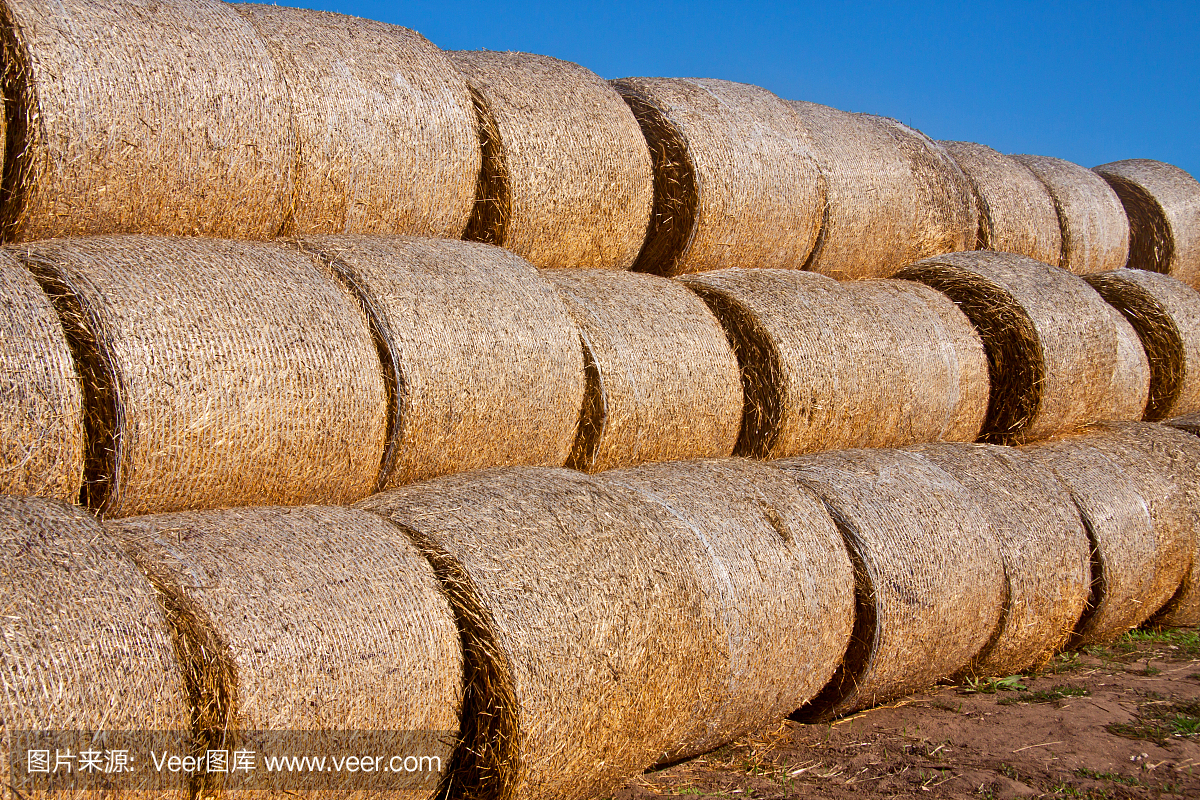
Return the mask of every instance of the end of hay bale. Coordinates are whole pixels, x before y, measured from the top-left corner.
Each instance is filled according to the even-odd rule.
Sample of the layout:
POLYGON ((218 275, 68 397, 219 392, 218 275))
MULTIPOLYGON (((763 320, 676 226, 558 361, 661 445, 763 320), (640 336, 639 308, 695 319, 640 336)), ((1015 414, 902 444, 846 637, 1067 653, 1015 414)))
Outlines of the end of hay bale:
POLYGON ((1113 188, 1125 209, 1130 225, 1130 246, 1127 266, 1167 274, 1175 257, 1172 231, 1164 210, 1152 193, 1143 185, 1131 176, 1123 174, 1122 170, 1103 165, 1092 169, 1098 174, 1113 188))

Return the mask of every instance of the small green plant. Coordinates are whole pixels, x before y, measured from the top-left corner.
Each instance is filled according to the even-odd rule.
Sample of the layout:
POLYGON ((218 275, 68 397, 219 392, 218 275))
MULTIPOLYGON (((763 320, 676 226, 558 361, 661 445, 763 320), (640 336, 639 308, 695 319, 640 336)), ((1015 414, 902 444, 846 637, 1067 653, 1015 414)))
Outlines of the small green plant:
POLYGON ((1200 699, 1184 703, 1153 703, 1142 706, 1137 719, 1133 722, 1108 725, 1107 730, 1112 734, 1131 739, 1152 741, 1164 747, 1175 739, 1200 737, 1200 699))
POLYGON ((967 678, 964 685, 960 687, 960 691, 967 694, 994 694, 1000 691, 1027 691, 1029 687, 1021 682, 1023 677, 1019 674, 1005 677, 975 678, 967 678))
POLYGON ((1090 696, 1090 690, 1085 687, 1078 687, 1066 685, 1058 685, 1049 690, 1032 691, 1013 697, 1006 697, 999 700, 998 705, 1012 705, 1020 703, 1033 704, 1053 704, 1058 705, 1061 700, 1068 697, 1090 696))
POLYGON ((1078 777, 1104 781, 1130 786, 1140 786, 1144 784, 1137 778, 1124 775, 1110 771, 1102 772, 1086 768, 1074 769, 1074 775, 1078 777))

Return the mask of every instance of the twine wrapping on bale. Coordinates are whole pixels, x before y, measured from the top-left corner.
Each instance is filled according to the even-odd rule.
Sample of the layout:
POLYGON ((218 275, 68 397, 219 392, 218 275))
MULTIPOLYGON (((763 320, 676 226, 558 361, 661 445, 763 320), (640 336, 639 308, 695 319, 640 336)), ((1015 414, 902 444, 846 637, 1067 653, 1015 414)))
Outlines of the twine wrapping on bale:
POLYGON ((583 66, 541 55, 462 50, 448 54, 471 87, 488 145, 467 238, 506 247, 539 267, 628 269, 635 262, 645 237, 653 202, 653 172, 645 139, 629 107, 607 82, 583 66))
POLYGON ((1087 276, 1087 281, 1101 296, 1124 316, 1137 332, 1147 356, 1151 375, 1149 401, 1145 409, 1145 419, 1153 421, 1200 411, 1200 292, 1167 275, 1136 269, 1121 269, 1112 272, 1087 276))
POLYGON ((235 5, 272 53, 286 88, 296 135, 294 178, 283 234, 374 233, 461 237, 471 212, 481 157, 474 110, 467 86, 444 54, 419 34, 406 28, 340 14, 271 5, 235 5))
POLYGON ((107 516, 266 503, 349 502, 367 495, 376 484, 386 433, 386 390, 369 328, 354 299, 309 257, 276 244, 131 236, 56 240, 8 248, 35 273, 56 306, 83 375, 88 434, 84 494, 87 505, 107 516))
POLYGON ((317 254, 357 295, 370 320, 391 393, 388 442, 377 487, 384 488, 474 468, 520 464, 561 466, 570 455, 584 398, 585 376, 578 331, 556 291, 530 264, 506 250, 475 243, 412 237, 308 237, 297 242, 300 248, 317 254))
POLYGON ((82 484, 84 457, 84 424, 81 386, 68 342, 52 305, 32 275, 9 254, 0 252, 0 329, 4 332, 0 342, 0 412, 3 416, 0 434, 0 494, 33 495, 77 502, 82 484))
POLYGON ((856 615, 850 647, 840 668, 825 688, 799 715, 805 719, 828 719, 918 690, 959 671, 986 645, 999 620, 1005 591, 1004 568, 988 515, 972 495, 952 477, 915 453, 877 450, 836 452, 780 461, 773 463, 817 493, 826 503, 846 542, 856 573, 856 615))
POLYGON ((737 360, 720 324, 702 300, 678 282, 652 275, 592 270, 547 270, 541 274, 558 290, 581 333, 588 381, 578 433, 567 465, 590 473, 645 462, 730 456, 741 426, 743 398, 737 360))
POLYGON ((1053 199, 1040 179, 1024 164, 985 145, 971 142, 955 142, 943 141, 942 145, 956 161, 972 185, 979 207, 979 226, 975 249, 1017 253, 1057 266, 1061 258, 1062 240, 1058 218, 1053 199))
POLYGON ((723 270, 684 279, 709 305, 725 327, 742 370, 745 404, 736 454, 760 458, 774 458, 827 449, 895 446, 925 441, 976 438, 987 406, 986 356, 966 317, 936 293, 908 282, 867 282, 842 284, 812 272, 788 270, 723 270))
POLYGON ((1012 155, 1014 159, 1028 167, 1043 183, 1053 199, 1058 218, 1061 238, 1061 253, 1058 265, 1076 274, 1105 272, 1125 266, 1129 253, 1130 231, 1128 219, 1117 195, 1101 177, 1082 166, 1054 157, 1030 155, 1012 155))
POLYGON ((964 671, 977 676, 1005 676, 1042 666, 1065 644, 1085 609, 1091 583, 1089 538, 1070 495, 1048 468, 1022 456, 1018 450, 987 444, 968 445, 921 445, 912 450, 949 474, 973 495, 989 516, 992 533, 999 547, 1007 586, 1000 621, 988 644, 964 671))
POLYGON ((847 648, 854 616, 854 575, 841 537, 822 503, 788 476, 767 465, 745 460, 713 460, 642 466, 596 476, 604 485, 630 487, 662 506, 692 532, 711 561, 701 581, 717 609, 728 641, 727 662, 710 666, 718 671, 724 685, 718 694, 701 698, 694 723, 664 760, 682 759, 711 750, 769 722, 783 719, 815 696, 832 676, 847 648))
POLYGON ((805 264, 819 232, 825 203, 824 181, 814 160, 812 144, 787 103, 768 91, 751 85, 709 79, 627 78, 612 82, 635 113, 649 147, 654 169, 654 204, 646 239, 633 269, 667 276, 730 267, 765 268, 800 268, 805 264))
POLYGON ((1200 289, 1200 182, 1183 170, 1167 163, 1144 159, 1132 159, 1105 164, 1093 168, 1115 191, 1123 204, 1130 226, 1129 267, 1168 274, 1196 289, 1200 289))
POLYGON ((266 239, 280 231, 291 190, 295 141, 284 84, 265 46, 232 6, 213 0, 63 0, 9 0, 0 9, 9 117, 7 158, 0 201, 0 226, 6 241, 89 234, 142 233, 266 239))

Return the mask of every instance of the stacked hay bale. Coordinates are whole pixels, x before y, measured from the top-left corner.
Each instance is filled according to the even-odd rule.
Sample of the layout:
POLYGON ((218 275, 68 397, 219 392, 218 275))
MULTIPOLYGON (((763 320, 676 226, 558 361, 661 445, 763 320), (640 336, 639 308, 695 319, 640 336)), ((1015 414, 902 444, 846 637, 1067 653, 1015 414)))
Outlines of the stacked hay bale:
POLYGON ((744 84, 708 79, 627 78, 612 82, 636 115, 649 146, 654 168, 654 205, 647 236, 633 269, 667 276, 730 267, 771 268, 801 268, 805 263, 819 232, 825 199, 823 181, 812 154, 812 145, 787 103, 764 89, 744 84))
MULTIPOLYGON (((1154 618, 1153 622, 1161 627, 1180 626, 1194 626, 1200 624, 1200 533, 1194 529, 1195 547, 1190 557, 1190 567, 1175 595, 1154 618)), ((1194 414, 1170 420, 1166 424, 1170 427, 1194 436, 1200 436, 1200 414, 1194 414)), ((1200 480, 1194 459, 1183 462, 1184 470, 1180 470, 1187 480, 1187 470, 1191 469, 1191 483, 1189 487, 1193 492, 1191 499, 1193 512, 1200 516, 1200 502, 1194 493, 1200 480)), ((1191 455, 1191 447, 1186 451, 1191 455)), ((1185 554, 1184 561, 1189 560, 1185 554)))
POLYGON ((480 165, 480 152, 473 107, 466 85, 445 55, 420 35, 403 27, 331 13, 278 6, 248 4, 235 6, 270 50, 287 93, 282 99, 291 110, 296 139, 290 201, 281 231, 295 234, 381 233, 460 237, 467 224, 480 165))
POLYGON ((468 82, 476 105, 483 144, 483 167, 467 238, 508 248, 540 268, 562 267, 628 269, 636 259, 646 234, 653 200, 653 179, 650 156, 636 119, 618 94, 600 77, 579 65, 540 55, 475 51, 448 54, 468 82))
POLYGON ((1108 393, 1112 404, 1107 414, 1099 418, 1103 420, 1141 420, 1145 418, 1152 387, 1152 371, 1147 352, 1136 329, 1115 307, 1111 315, 1117 335, 1117 358, 1108 393))

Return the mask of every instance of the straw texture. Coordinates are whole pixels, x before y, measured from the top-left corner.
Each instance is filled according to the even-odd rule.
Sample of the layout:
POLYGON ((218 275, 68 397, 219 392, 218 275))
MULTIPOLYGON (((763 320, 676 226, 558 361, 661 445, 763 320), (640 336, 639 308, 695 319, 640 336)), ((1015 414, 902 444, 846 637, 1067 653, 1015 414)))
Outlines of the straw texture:
POLYGON ((308 257, 275 244, 141 236, 48 241, 9 248, 35 273, 55 303, 79 362, 90 429, 84 491, 87 504, 107 516, 261 503, 349 502, 369 494, 376 481, 384 447, 387 402, 384 382, 367 323, 351 296, 308 257))
POLYGON ((883 702, 927 686, 958 671, 986 645, 999 620, 1005 592, 1004 568, 988 514, 961 484, 917 454, 903 451, 845 451, 774 462, 815 492, 825 501, 846 542, 856 571, 856 618, 850 647, 840 668, 826 687, 800 714, 807 719, 825 719, 883 702))
MULTIPOLYGON (((1190 556, 1190 565, 1176 594, 1154 619, 1155 623, 1165 627, 1176 626, 1200 625, 1200 532, 1193 531, 1196 538, 1195 549, 1190 556)), ((1194 436, 1200 436, 1200 413, 1167 420, 1164 424, 1194 436)), ((1200 504, 1193 495, 1193 511, 1200 513, 1200 504)), ((1192 488, 1194 491, 1199 479, 1193 478, 1192 488)), ((1185 555, 1184 562, 1189 560, 1185 555)))
POLYGON ((461 237, 470 215, 481 157, 474 109, 467 86, 443 52, 408 28, 338 14, 279 6, 248 4, 235 6, 269 49, 285 84, 295 132, 294 177, 284 234, 371 233, 461 237))
POLYGON ((7 241, 89 234, 128 233, 270 238, 280 230, 291 189, 295 141, 283 82, 261 40, 231 6, 212 0, 62 0, 9 0, 0 11, 0 26, 3 30, 6 96, 9 100, 8 154, 0 203, 0 225, 7 241))
POLYGON ((1113 308, 1112 318, 1117 332, 1117 351, 1116 368, 1113 372, 1109 395, 1113 403, 1108 414, 1100 417, 1104 421, 1137 421, 1143 419, 1149 402, 1152 378, 1150 363, 1146 351, 1136 330, 1120 312, 1113 308))
POLYGON ((448 54, 474 91, 483 127, 493 124, 499 147, 482 164, 487 175, 482 175, 467 238, 506 247, 539 267, 628 269, 634 263, 645 237, 653 202, 653 176, 649 151, 633 113, 608 83, 583 66, 541 55, 462 50, 448 54))
POLYGON ((766 90, 751 85, 707 79, 627 78, 612 82, 632 109, 646 137, 654 166, 654 208, 646 239, 633 269, 667 276, 730 267, 765 268, 799 268, 804 265, 819 233, 825 200, 824 182, 813 156, 813 145, 787 103, 766 90))

